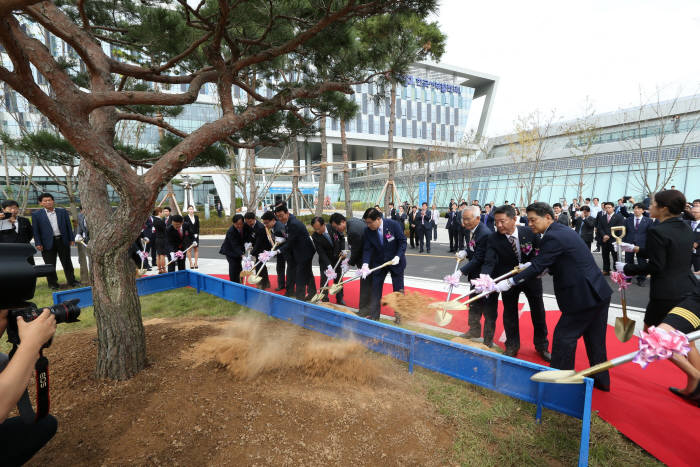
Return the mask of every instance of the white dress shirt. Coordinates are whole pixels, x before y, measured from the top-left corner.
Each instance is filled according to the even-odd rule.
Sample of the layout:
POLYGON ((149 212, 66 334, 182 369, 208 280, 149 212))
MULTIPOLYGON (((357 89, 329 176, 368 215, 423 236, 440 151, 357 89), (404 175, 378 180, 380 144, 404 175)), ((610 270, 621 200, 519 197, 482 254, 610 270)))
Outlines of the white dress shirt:
POLYGON ((380 245, 383 245, 383 220, 380 224, 379 228, 377 230, 379 237, 379 241, 380 245))
POLYGON ((48 211, 46 208, 45 211, 52 228, 54 237, 55 236, 60 236, 61 234, 57 221, 57 217, 56 210, 48 211))

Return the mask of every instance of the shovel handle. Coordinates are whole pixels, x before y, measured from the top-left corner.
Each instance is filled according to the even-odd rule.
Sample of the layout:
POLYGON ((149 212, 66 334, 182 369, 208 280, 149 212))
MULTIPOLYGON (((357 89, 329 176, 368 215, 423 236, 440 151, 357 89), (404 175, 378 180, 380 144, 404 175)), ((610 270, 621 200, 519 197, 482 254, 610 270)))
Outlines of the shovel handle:
MULTIPOLYGON (((494 279, 494 282, 498 282, 502 280, 510 277, 520 272, 521 268, 516 266, 514 269, 494 279)), ((468 304, 479 299, 484 297, 490 294, 490 292, 484 292, 474 297, 462 303, 468 304)), ((456 298, 455 301, 459 301, 468 295, 468 293, 456 298)))
POLYGON ((611 236, 615 239, 618 244, 618 245, 622 243, 622 239, 626 234, 626 227, 624 226, 614 226, 612 227, 611 228, 611 236))

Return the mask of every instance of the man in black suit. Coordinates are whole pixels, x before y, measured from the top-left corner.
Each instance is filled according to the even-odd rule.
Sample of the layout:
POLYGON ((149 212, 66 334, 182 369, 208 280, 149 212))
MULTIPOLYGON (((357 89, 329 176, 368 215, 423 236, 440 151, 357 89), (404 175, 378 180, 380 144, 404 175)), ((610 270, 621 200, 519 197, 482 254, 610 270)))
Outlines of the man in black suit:
POLYGON ((168 206, 164 207, 163 206, 162 212, 163 210, 163 220, 167 226, 171 225, 172 221, 171 216, 171 208, 168 206))
MULTIPOLYGON (((257 258, 262 252, 272 250, 273 241, 272 237, 268 232, 266 228, 261 222, 257 220, 254 212, 250 211, 245 213, 244 219, 245 224, 249 227, 250 237, 250 241, 253 245, 251 255, 257 258)), ((264 290, 270 287, 270 283, 267 268, 266 266, 260 268, 259 276, 261 277, 260 288, 264 290)))
POLYGON ((449 248, 449 252, 456 252, 458 247, 458 240, 459 230, 461 226, 461 218, 457 217, 458 213, 457 213, 455 204, 451 204, 448 212, 444 215, 447 219, 446 228, 448 232, 450 249, 449 248))
POLYGON ((186 268, 185 255, 180 258, 176 258, 178 252, 183 252, 194 243, 194 237, 188 226, 184 224, 183 216, 175 215, 171 217, 171 225, 167 227, 166 232, 167 239, 171 253, 171 259, 177 259, 168 266, 168 272, 174 272, 177 264, 177 270, 185 270, 186 268))
POLYGON ((493 206, 487 202, 484 207, 484 212, 481 216, 481 222, 484 223, 489 230, 492 231, 494 230, 494 220, 492 212, 491 213, 493 206))
POLYGON ((554 203, 552 207, 554 214, 554 220, 564 225, 570 226, 568 213, 562 209, 562 205, 559 203, 554 203))
POLYGON ((408 213, 409 231, 410 248, 415 250, 415 244, 418 243, 418 239, 416 237, 416 223, 417 207, 412 205, 409 215, 408 213))
POLYGON ((432 222, 431 224, 432 214, 428 207, 427 203, 423 202, 420 212, 419 210, 415 216, 416 232, 419 243, 419 253, 424 253, 424 241, 427 253, 429 254, 431 250, 430 241, 431 243, 432 229, 432 222))
MULTIPOLYGON (((327 281, 326 271, 329 266, 332 268, 338 263, 338 266, 335 268, 336 278, 333 283, 339 282, 342 277, 341 265, 338 262, 345 247, 345 238, 331 227, 327 225, 322 217, 314 217, 311 222, 311 226, 315 230, 311 237, 317 253, 320 270, 320 282, 322 287, 327 281)), ((343 298, 343 291, 342 290, 336 294, 336 304, 345 305, 343 298)), ((323 301, 329 302, 328 292, 324 290, 323 301)))
MULTIPOLYGON (((471 280, 479 278, 486 256, 489 239, 492 233, 481 221, 481 212, 479 206, 467 206, 462 212, 462 223, 466 231, 466 251, 465 256, 469 261, 460 268, 461 273, 471 280)), ((472 303, 469 307, 468 317, 469 331, 462 336, 472 339, 480 338, 482 333, 481 320, 482 315, 484 316, 483 339, 485 345, 489 347, 493 345, 497 315, 497 295, 491 294, 490 296, 472 303)), ((475 296, 476 292, 470 295, 475 296)))
MULTIPOLYGON (((625 219, 626 234, 622 241, 641 247, 640 249, 645 248, 646 244, 647 229, 653 225, 652 219, 644 216, 644 207, 642 203, 635 203, 633 209, 633 215, 625 219)), ((637 264, 647 264, 647 259, 634 252, 625 252, 625 264, 634 264, 635 255, 637 258, 637 264)), ((637 275, 637 283, 640 287, 643 286, 646 280, 646 275, 637 275)))
POLYGON ((691 213, 693 220, 686 221, 695 235, 693 247, 692 260, 693 269, 696 273, 700 271, 700 202, 698 205, 694 205, 691 209, 691 213))
POLYGON ((242 271, 242 266, 241 264, 242 258, 245 253, 245 243, 250 242, 250 229, 244 222, 243 215, 237 214, 232 217, 232 225, 228 230, 218 254, 225 255, 229 264, 229 278, 231 282, 240 283, 240 275, 242 271))
MULTIPOLYGON (((273 243, 280 241, 285 241, 285 228, 283 224, 277 221, 273 211, 266 211, 261 217, 263 223, 268 232, 273 237, 273 243)), ((275 256, 276 263, 277 285, 275 291, 280 291, 286 288, 286 261, 284 252, 281 249, 281 245, 274 251, 278 252, 275 256)))
POLYGON ((289 212, 285 203, 280 203, 275 208, 275 215, 278 221, 285 225, 287 238, 282 247, 288 260, 288 275, 293 276, 294 286, 293 291, 288 279, 287 290, 285 295, 290 296, 294 295, 297 300, 308 301, 316 292, 315 282, 312 270, 312 260, 315 254, 315 248, 305 225, 289 212))
POLYGON ((605 202, 603 205, 604 210, 599 213, 596 223, 596 238, 602 250, 603 270, 603 275, 609 275, 611 268, 610 256, 612 256, 612 265, 617 261, 617 254, 614 248, 615 241, 612 237, 611 232, 611 226, 624 226, 624 217, 620 214, 614 212, 615 208, 613 202, 605 202))
POLYGON ((399 222, 399 217, 397 209, 395 207, 394 203, 389 203, 389 218, 394 221, 399 222))
MULTIPOLYGON (((74 269, 72 264, 70 247, 74 245, 74 235, 68 211, 62 208, 55 207, 54 198, 50 193, 41 193, 38 199, 43 209, 36 210, 32 214, 32 223, 33 233, 36 249, 41 252, 45 264, 56 264, 57 255, 63 267, 65 275, 69 285, 75 287, 81 285, 74 277, 74 269)), ((47 276, 47 282, 52 290, 58 290, 58 278, 55 271, 47 276)))
MULTIPOLYGON (((606 338, 608 309, 612 290, 598 268, 591 253, 579 235, 569 228, 554 221, 554 212, 547 203, 537 202, 530 205, 526 209, 531 230, 536 234, 542 234, 539 254, 533 258, 529 267, 512 278, 501 281, 496 285, 496 290, 503 292, 534 278, 548 270, 553 277, 554 290, 558 305, 562 314, 553 333, 551 368, 573 370, 578 339, 583 337, 589 362, 593 365, 607 361, 606 338)), ((605 391, 610 391, 610 374, 606 371, 593 376, 595 387, 605 391)))
MULTIPOLYGON (((333 229, 341 234, 345 233, 347 237, 347 244, 350 249, 350 254, 348 264, 355 267, 360 268, 362 264, 364 243, 364 234, 367 226, 365 222, 357 218, 346 219, 341 213, 335 213, 330 216, 330 223, 333 229)), ((370 312, 372 289, 372 276, 363 279, 359 279, 360 285, 360 292, 358 310, 358 315, 365 317, 369 316, 370 312)))
MULTIPOLYGON (((2 209, 5 214, 3 223, 8 228, 0 227, 0 243, 24 243, 29 244, 33 237, 33 230, 30 221, 26 218, 18 215, 19 211, 19 206, 17 202, 13 200, 6 200, 2 202, 2 209)), ((31 264, 34 264, 34 259, 32 255, 28 259, 31 264)))
POLYGON ((591 215, 591 211, 589 206, 583 205, 577 213, 578 215, 574 221, 574 227, 575 231, 582 239, 586 244, 590 251, 592 243, 596 224, 595 220, 591 215))
MULTIPOLYGON (((465 249, 465 241, 466 230, 463 225, 462 220, 463 216, 463 212, 467 207, 468 205, 466 201, 462 201, 460 205, 456 215, 457 219, 457 246, 456 250, 460 251, 465 249)), ((477 203, 476 206, 480 208, 477 203)))
MULTIPOLYGON (((484 264, 481 269, 481 273, 496 277, 503 275, 517 266, 531 261, 536 255, 539 245, 539 236, 535 235, 527 226, 516 226, 516 218, 515 211, 510 205, 504 205, 493 209, 494 221, 497 231, 490 236, 484 264)), ((551 355, 548 350, 547 329, 543 299, 542 280, 538 277, 533 277, 526 281, 501 294, 503 305, 503 322, 506 335, 506 344, 505 355, 515 357, 520 347, 518 299, 521 291, 524 292, 529 304, 534 333, 534 345, 536 350, 547 363, 551 360, 551 355)))

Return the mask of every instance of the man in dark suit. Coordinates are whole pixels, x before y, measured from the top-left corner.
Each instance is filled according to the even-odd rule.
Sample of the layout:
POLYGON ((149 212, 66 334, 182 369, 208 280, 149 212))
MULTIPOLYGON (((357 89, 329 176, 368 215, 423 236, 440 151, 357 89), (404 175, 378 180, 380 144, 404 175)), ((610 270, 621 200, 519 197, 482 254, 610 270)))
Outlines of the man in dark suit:
MULTIPOLYGON (((341 265, 338 262, 342 253, 345 248, 345 238, 331 227, 327 225, 322 217, 314 217, 311 222, 311 226, 315 230, 311 237, 317 253, 320 270, 320 282, 322 287, 327 281, 326 271, 329 266, 332 268, 338 263, 335 272, 337 276, 334 283, 339 282, 342 277, 341 265)), ((344 305, 342 288, 336 295, 336 304, 344 305)), ((328 292, 324 291, 323 301, 329 301, 328 292)))
POLYGON ((394 203, 389 203, 389 218, 397 222, 399 221, 398 211, 395 207, 394 203))
POLYGON ((171 225, 172 220, 171 219, 171 207, 167 206, 163 208, 163 216, 164 214, 163 220, 167 226, 171 225))
POLYGON ((275 215, 278 221, 286 225, 286 240, 282 247, 287 259, 288 275, 286 296, 294 295, 297 300, 308 301, 316 292, 315 282, 312 270, 312 260, 315 254, 315 248, 305 225, 289 212, 285 203, 280 203, 275 208, 275 215), (293 276, 293 288, 289 280, 293 276))
MULTIPOLYGON (((517 266, 531 261, 536 255, 539 245, 539 236, 534 234, 527 226, 517 226, 515 210, 510 205, 504 205, 493 209, 494 220, 497 231, 492 234, 489 240, 484 264, 481 269, 481 273, 496 277, 503 275, 517 266)), ((503 322, 506 335, 506 344, 505 355, 515 357, 520 347, 518 299, 521 291, 524 292, 529 304, 534 333, 534 345, 536 350, 545 361, 551 361, 551 355, 548 350, 547 329, 544 305, 542 295, 543 291, 541 278, 534 277, 501 294, 503 305, 503 322)))
MULTIPOLYGON (((279 241, 286 241, 284 225, 280 222, 277 221, 273 211, 267 211, 261 216, 262 222, 267 230, 273 241, 273 244, 279 241)), ((276 263, 277 285, 275 291, 280 291, 286 288, 286 261, 284 253, 281 249, 282 245, 279 245, 276 250, 277 254, 275 256, 276 263)))
POLYGON ((463 225, 462 221, 463 217, 463 212, 467 207, 468 205, 466 201, 462 201, 456 214, 457 220, 456 224, 458 225, 457 229, 457 246, 456 250, 460 251, 465 249, 465 241, 466 230, 463 225))
POLYGON ((596 223, 597 232, 596 233, 596 238, 602 250, 603 270, 603 275, 609 275, 611 268, 610 256, 612 256, 612 265, 617 261, 617 254, 614 248, 615 241, 612 237, 611 232, 611 227, 624 225, 624 218, 621 214, 613 212, 615 208, 612 202, 604 202, 603 209, 598 216, 596 223))
POLYGON ((552 207, 554 214, 554 220, 564 225, 570 226, 568 213, 562 209, 562 205, 559 203, 554 203, 552 207))
MULTIPOLYGON (((642 203, 635 203, 633 209, 633 215, 625 219, 626 234, 622 241, 641 247, 639 248, 645 248, 646 244, 647 229, 653 225, 652 219, 644 216, 644 207, 642 203)), ((636 255, 638 264, 645 264, 647 259, 634 252, 625 252, 625 264, 634 264, 635 255, 636 255)), ((646 276, 642 274, 637 276, 637 283, 640 287, 643 286, 646 280, 646 276)))
POLYGON ((575 231, 582 239, 586 244, 590 251, 592 243, 596 224, 595 220, 591 215, 591 211, 589 206, 585 205, 580 208, 578 217, 576 217, 573 224, 575 231))
MULTIPOLYGON (((166 230, 166 235, 171 255, 171 259, 175 259, 172 256, 177 254, 179 252, 183 252, 193 244, 194 240, 194 236, 190 230, 188 225, 184 225, 184 218, 180 215, 173 215, 171 218, 171 225, 168 226, 166 230)), ((174 272, 177 265, 177 270, 185 270, 186 268, 185 256, 177 259, 168 266, 168 272, 174 272)))
MULTIPOLYGON (((362 264, 363 257, 364 235, 367 226, 365 222, 357 218, 346 219, 341 213, 335 213, 330 216, 330 223, 333 229, 341 234, 345 233, 347 237, 347 244, 350 249, 350 254, 348 264, 355 267, 360 268, 362 264)), ((360 285, 360 292, 358 310, 358 316, 366 317, 370 315, 369 307, 371 303, 372 289, 372 277, 368 277, 364 279, 359 279, 360 285)))
MULTIPOLYGON (((68 212, 62 208, 55 208, 54 197, 49 193, 42 193, 39 197, 39 202, 43 209, 32 212, 32 226, 36 249, 41 252, 44 263, 55 265, 57 256, 61 261, 68 284, 73 287, 81 285, 75 279, 71 256, 70 247, 74 245, 74 236, 68 212)), ((55 270, 47 276, 47 281, 51 289, 56 291, 59 287, 55 270)))
MULTIPOLYGON (((489 239, 492 233, 481 220, 481 211, 479 206, 467 206, 462 212, 462 223, 466 231, 466 251, 465 256, 469 261, 460 268, 461 273, 471 280, 479 278, 486 256, 489 239)), ((469 329, 463 336, 470 339, 480 338, 482 334, 481 317, 484 316, 483 336, 484 344, 490 348, 493 344, 497 314, 497 295, 491 294, 490 296, 472 303, 469 307, 468 319, 469 329)), ((476 296, 476 291, 469 296, 476 296)))
POLYGON ((417 242, 418 244, 418 239, 416 236, 416 223, 417 207, 413 205, 409 214, 408 215, 409 228, 410 248, 414 249, 417 242))
MULTIPOLYGON (((265 251, 270 251, 274 241, 271 234, 269 234, 265 226, 261 222, 256 219, 255 212, 249 211, 244 214, 244 222, 249 227, 250 239, 249 241, 253 244, 252 248, 251 255, 257 258, 262 253, 265 251)), ((261 278, 260 288, 264 290, 271 286, 268 273, 266 266, 262 267, 258 266, 260 271, 259 274, 261 278)))
POLYGON ((449 210, 445 215, 447 219, 446 228, 448 232, 449 242, 450 247, 449 252, 456 252, 458 247, 458 238, 461 220, 462 219, 457 217, 458 213, 455 204, 451 204, 449 210))
POLYGON ((487 202, 484 207, 484 212, 481 216, 481 222, 485 224, 488 229, 493 232, 494 228, 494 218, 492 212, 493 206, 487 202))
POLYGON ((686 221, 689 226, 694 233, 695 237, 693 246, 692 259, 693 270, 696 272, 700 271, 700 205, 694 205, 691 209, 691 213, 693 220, 686 221))
MULTIPOLYGON (((33 237, 33 230, 30 221, 26 218, 18 215, 19 211, 19 206, 17 202, 13 200, 6 200, 2 202, 2 209, 5 214, 4 221, 8 228, 1 231, 0 236, 0 243, 24 243, 29 244, 33 237)), ((32 255, 28 259, 31 264, 34 264, 34 259, 32 255)))
POLYGON ((156 238, 156 232, 154 219, 154 215, 150 214, 146 220, 142 228, 141 237, 148 239, 148 241, 146 244, 146 251, 150 253, 151 259, 151 265, 155 267, 157 263, 156 238))
MULTIPOLYGON (((607 360, 606 339, 608 309, 612 290, 598 268, 591 253, 579 235, 569 228, 554 221, 553 209, 546 203, 537 202, 528 206, 527 211, 530 228, 536 234, 542 234, 539 254, 531 259, 531 265, 512 278, 501 281, 496 285, 496 290, 502 292, 507 291, 514 286, 522 284, 548 270, 553 277, 554 290, 558 305, 562 314, 553 333, 551 368, 573 370, 574 366, 577 340, 583 337, 589 361, 592 366, 607 360)), ((610 374, 606 371, 593 376, 595 387, 605 391, 610 391, 610 374)))
POLYGON ((419 243, 419 253, 424 253, 424 241, 427 253, 429 254, 431 250, 430 241, 431 243, 432 229, 432 222, 431 224, 432 214, 430 210, 428 210, 427 202, 423 202, 420 212, 419 210, 415 217, 416 229, 416 233, 419 243))
MULTIPOLYGON (((364 233, 363 254, 363 265, 372 268, 398 257, 398 264, 380 269, 371 274, 372 290, 371 303, 369 307, 370 319, 378 320, 380 316, 380 304, 384 283, 387 273, 391 273, 393 292, 404 292, 404 273, 406 265, 405 253, 407 244, 405 235, 398 223, 389 219, 382 219, 381 214, 378 210, 371 208, 365 211, 363 218, 367 226, 364 233)), ((396 313, 396 323, 400 323, 400 316, 396 313)))
POLYGON ((237 214, 232 217, 232 225, 228 230, 219 252, 220 255, 225 255, 229 264, 229 278, 231 282, 240 283, 240 274, 242 271, 242 266, 241 264, 242 258, 245 253, 245 243, 250 242, 250 229, 244 222, 243 215, 237 214))

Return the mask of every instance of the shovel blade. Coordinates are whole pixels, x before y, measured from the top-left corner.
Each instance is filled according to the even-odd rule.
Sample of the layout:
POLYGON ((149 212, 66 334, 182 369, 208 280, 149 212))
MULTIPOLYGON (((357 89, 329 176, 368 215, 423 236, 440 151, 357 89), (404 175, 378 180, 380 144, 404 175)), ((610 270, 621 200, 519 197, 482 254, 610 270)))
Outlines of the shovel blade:
POLYGON ((258 275, 251 275, 248 277, 248 281, 249 283, 254 285, 260 283, 262 279, 262 277, 258 275))
POLYGON ((322 299, 323 295, 318 293, 311 298, 310 302, 313 303, 317 303, 322 299))
POLYGON ((450 310, 451 311, 455 311, 466 310, 467 306, 462 303, 455 300, 450 301, 438 302, 429 303, 428 307, 433 308, 444 311, 450 310))
POLYGON ((530 377, 531 381, 536 382, 563 384, 579 384, 584 382, 583 376, 573 376, 577 373, 573 370, 546 370, 534 374, 530 377))
POLYGON ((635 321, 628 318, 618 317, 615 321, 615 334, 620 342, 627 342, 633 337, 635 328, 635 321))
POLYGON ((435 316, 435 320, 438 325, 439 326, 443 327, 449 324, 453 318, 452 314, 444 310, 437 310, 435 316))
POLYGON ((341 291, 343 286, 340 284, 334 284, 334 285, 330 287, 328 291, 330 295, 334 295, 341 291))

